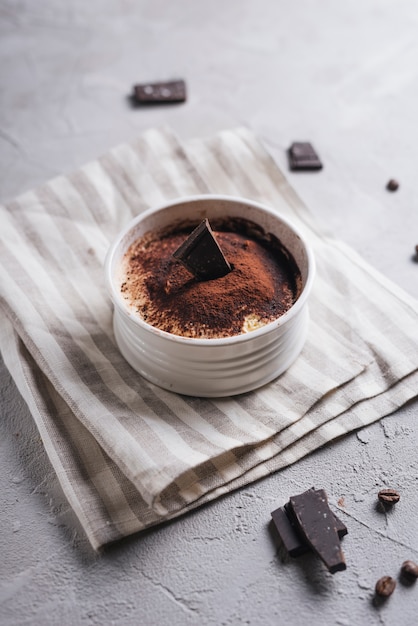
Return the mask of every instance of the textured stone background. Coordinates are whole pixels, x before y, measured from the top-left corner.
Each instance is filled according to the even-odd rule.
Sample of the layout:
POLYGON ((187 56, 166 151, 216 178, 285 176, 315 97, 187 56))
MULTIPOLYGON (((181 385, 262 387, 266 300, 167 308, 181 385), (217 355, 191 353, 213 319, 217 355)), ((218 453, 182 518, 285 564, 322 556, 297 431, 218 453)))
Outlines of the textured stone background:
MULTIPOLYGON (((256 131, 319 221, 405 290, 418 298, 418 265, 413 258, 418 236, 418 187, 415 167, 418 160, 418 8, 414 0, 369 0, 338 3, 331 0, 177 0, 67 0, 0 0, 0 198, 4 201, 56 175, 74 169, 118 143, 129 140, 148 127, 169 124, 183 140, 243 124, 256 131), (127 98, 134 82, 185 77, 190 95, 187 104, 162 108, 132 109, 127 98), (326 165, 320 175, 287 173, 286 147, 297 139, 313 141, 326 165), (400 190, 391 194, 384 189, 388 178, 400 180, 400 190)), ((4 366, 0 370, 0 524, 0 623, 4 626, 18 625, 105 626, 278 624, 359 625, 416 625, 418 608, 418 583, 410 588, 399 583, 389 601, 377 608, 372 601, 375 581, 384 574, 397 577, 403 559, 418 559, 418 402, 314 454, 291 467, 175 521, 118 544, 99 556, 92 552, 62 496, 31 419, 4 366), (349 569, 332 577, 312 555, 283 562, 269 530, 270 511, 310 485, 327 489, 331 503, 350 530, 343 543, 349 569), (403 497, 389 514, 376 507, 376 491, 385 486, 398 487, 403 497)))

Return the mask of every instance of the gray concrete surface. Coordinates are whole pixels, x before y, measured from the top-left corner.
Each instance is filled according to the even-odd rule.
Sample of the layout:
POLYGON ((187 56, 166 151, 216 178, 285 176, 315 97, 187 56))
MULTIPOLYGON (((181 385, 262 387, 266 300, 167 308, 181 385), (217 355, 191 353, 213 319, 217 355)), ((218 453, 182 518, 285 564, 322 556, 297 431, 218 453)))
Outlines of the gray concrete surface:
MULTIPOLYGON (((287 172, 286 149, 293 140, 308 139, 316 145, 326 166, 320 175, 287 173, 291 182, 320 221, 406 291, 418 298, 418 264, 413 257, 418 238, 418 123, 418 8, 414 0, 373 0, 338 2, 330 0, 177 0, 67 0, 0 0, 0 198, 5 201, 57 174, 67 172, 151 126, 169 125, 183 138, 205 135, 245 123, 261 137, 281 167, 287 172), (177 77, 186 78, 190 93, 187 105, 145 110, 131 109, 126 98, 134 82, 177 77), (392 176, 400 181, 399 191, 390 194, 384 187, 392 176)), ((413 402, 394 414, 319 451, 286 470, 221 499, 182 518, 125 541, 98 555, 92 552, 63 498, 31 419, 4 366, 0 371, 1 418, 0 423, 0 625, 31 625, 221 625, 399 625, 412 626, 418 623, 418 586, 399 583, 392 597, 380 607, 372 603, 375 581, 384 574, 397 577, 403 559, 418 559, 418 402, 413 402), (269 529, 270 512, 291 494, 311 486, 324 487, 350 532, 343 542, 348 570, 332 577, 313 556, 283 561, 269 529), (375 504, 378 489, 393 485, 401 490, 401 500, 391 512, 382 512, 375 504)))

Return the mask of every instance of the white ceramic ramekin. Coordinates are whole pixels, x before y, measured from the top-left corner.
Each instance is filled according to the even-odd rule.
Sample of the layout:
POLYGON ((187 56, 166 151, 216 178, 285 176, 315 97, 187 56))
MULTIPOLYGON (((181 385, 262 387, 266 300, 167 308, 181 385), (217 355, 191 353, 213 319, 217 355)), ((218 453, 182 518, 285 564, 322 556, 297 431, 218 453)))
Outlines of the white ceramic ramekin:
POLYGON ((265 206, 245 199, 218 195, 205 195, 179 199, 159 207, 148 210, 137 217, 120 233, 108 252, 105 265, 106 281, 109 293, 114 305, 114 331, 117 344, 126 361, 143 377, 161 387, 181 394, 205 397, 218 397, 235 395, 253 390, 273 380, 287 369, 300 353, 306 338, 308 322, 308 297, 311 290, 315 269, 314 258, 311 249, 297 229, 273 210, 265 206), (265 232, 274 234, 292 254, 300 270, 302 278, 302 289, 299 298, 287 312, 276 320, 258 329, 245 334, 216 339, 186 338, 162 331, 148 324, 130 309, 120 292, 120 264, 126 251, 135 240, 149 232, 189 220, 196 224, 206 217, 211 218, 239 217, 250 220, 262 227, 265 232))

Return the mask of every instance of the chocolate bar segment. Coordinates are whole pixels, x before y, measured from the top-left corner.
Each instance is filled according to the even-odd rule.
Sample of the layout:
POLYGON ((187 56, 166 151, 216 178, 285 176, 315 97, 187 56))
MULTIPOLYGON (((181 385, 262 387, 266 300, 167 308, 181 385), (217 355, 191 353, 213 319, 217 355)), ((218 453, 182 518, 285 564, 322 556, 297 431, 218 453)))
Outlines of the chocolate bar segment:
POLYGON ((301 170, 309 171, 322 169, 323 165, 317 153, 310 142, 295 142, 289 147, 288 153, 290 169, 296 171, 303 171, 301 170))
POLYGON ((214 235, 207 218, 205 218, 192 232, 184 243, 173 253, 173 257, 182 262, 191 273, 199 280, 209 280, 219 278, 230 272, 232 268, 225 258, 219 245, 214 235))
POLYGON ((176 80, 174 81, 160 82, 139 84, 135 85, 133 96, 136 103, 141 104, 154 104, 175 103, 184 102, 186 99, 186 85, 184 80, 176 80))
MULTIPOLYGON (((291 557, 297 557, 311 550, 310 545, 305 541, 297 527, 297 524, 292 513, 287 504, 270 513, 271 514, 274 524, 284 547, 291 557)), ((348 533, 347 528, 340 518, 331 512, 333 516, 338 535, 340 539, 348 533)))
POLYGON ((298 530, 304 540, 321 559, 332 574, 346 569, 346 565, 333 515, 329 507, 326 494, 324 490, 319 490, 311 489, 301 494, 291 497, 288 504, 288 508, 291 512, 297 525, 298 530))
MULTIPOLYGON (((349 533, 346 526, 338 516, 333 513, 330 508, 330 513, 332 517, 337 532, 340 539, 349 533)), ((290 523, 296 528, 297 526, 297 521, 293 512, 293 511, 288 503, 283 506, 290 523)))
POLYGON ((288 516, 284 507, 280 507, 271 513, 273 521, 284 547, 290 556, 297 557, 305 553, 310 550, 310 548, 299 535, 294 525, 288 516))

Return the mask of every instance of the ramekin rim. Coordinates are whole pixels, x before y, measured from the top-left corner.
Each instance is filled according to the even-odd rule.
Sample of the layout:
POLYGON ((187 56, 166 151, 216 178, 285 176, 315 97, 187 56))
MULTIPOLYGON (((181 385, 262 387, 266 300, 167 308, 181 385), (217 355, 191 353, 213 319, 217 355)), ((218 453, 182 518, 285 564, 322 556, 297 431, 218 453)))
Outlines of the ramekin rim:
POLYGON ((107 290, 113 304, 122 314, 138 327, 172 342, 197 346, 225 346, 238 343, 242 343, 270 333, 279 326, 283 326, 288 320, 297 315, 299 311, 304 305, 311 291, 316 272, 316 261, 311 246, 297 226, 285 216, 267 205, 244 197, 221 194, 214 194, 210 193, 182 196, 148 208, 132 219, 120 230, 108 249, 105 259, 104 265, 107 290), (307 259, 307 272, 305 284, 299 296, 292 306, 281 316, 257 329, 228 337, 211 338, 195 337, 186 337, 167 332, 149 324, 138 315, 132 315, 122 301, 110 275, 113 257, 122 241, 136 225, 151 215, 180 204, 191 203, 208 199, 245 204, 265 212, 278 219, 294 232, 303 244, 307 259))

